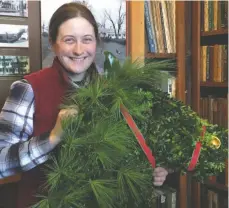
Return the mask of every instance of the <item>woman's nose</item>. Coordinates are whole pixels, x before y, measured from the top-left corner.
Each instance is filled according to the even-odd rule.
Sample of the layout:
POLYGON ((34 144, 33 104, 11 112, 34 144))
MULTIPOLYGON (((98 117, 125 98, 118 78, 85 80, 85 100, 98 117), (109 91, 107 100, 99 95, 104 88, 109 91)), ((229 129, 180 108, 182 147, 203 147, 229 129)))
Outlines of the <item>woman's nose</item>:
POLYGON ((76 43, 73 49, 73 53, 77 55, 79 55, 83 53, 83 48, 82 43, 76 43))

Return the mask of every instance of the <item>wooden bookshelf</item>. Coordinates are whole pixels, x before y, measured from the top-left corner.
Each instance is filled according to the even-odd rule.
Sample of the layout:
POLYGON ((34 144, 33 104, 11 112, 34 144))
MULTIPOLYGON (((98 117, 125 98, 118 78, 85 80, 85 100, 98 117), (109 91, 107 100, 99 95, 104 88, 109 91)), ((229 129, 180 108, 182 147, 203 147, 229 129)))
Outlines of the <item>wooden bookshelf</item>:
POLYGON ((228 29, 226 28, 227 29, 222 29, 210 31, 203 32, 202 30, 201 35, 202 36, 214 36, 223 35, 227 35, 228 33, 228 29))
POLYGON ((147 58, 151 58, 166 59, 175 59, 176 58, 176 54, 174 53, 149 53, 149 52, 144 56, 147 58))
MULTIPOLYGON (((222 44, 227 44, 228 40, 227 36, 229 31, 226 29, 221 29, 205 32, 201 32, 201 10, 200 1, 193 1, 189 2, 181 1, 176 1, 176 12, 175 16, 176 32, 176 53, 149 53, 146 47, 145 41, 146 41, 145 31, 144 10, 144 1, 128 1, 129 7, 128 23, 129 31, 129 45, 128 50, 133 60, 140 57, 147 58, 175 59, 177 64, 176 79, 176 98, 187 104, 187 100, 186 96, 188 83, 191 87, 187 90, 191 98, 190 104, 193 110, 200 114, 200 103, 201 91, 207 89, 214 89, 214 91, 223 89, 223 94, 228 86, 227 82, 215 82, 209 81, 205 82, 201 82, 200 78, 201 56, 201 45, 222 44), (187 62, 189 54, 190 55, 191 63, 187 62), (190 74, 191 85, 187 78, 190 74), (189 31, 187 31, 187 25, 190 24, 189 31), (189 17, 192 21, 186 21, 189 17)), ((186 208, 190 207, 188 203, 192 200, 191 207, 202 208, 200 198, 201 188, 200 184, 193 180, 191 183, 191 191, 190 188, 190 184, 186 175, 171 178, 174 185, 178 179, 178 204, 177 208, 186 208)), ((221 187, 224 191, 225 185, 205 184, 210 188, 215 187, 218 191, 221 187)))
POLYGON ((228 83, 226 82, 214 82, 208 81, 206 82, 200 82, 200 86, 209 87, 225 87, 223 88, 228 87, 228 83))
MULTIPOLYGON (((215 30, 207 31, 201 31, 201 1, 193 1, 192 4, 192 48, 191 52, 192 56, 192 67, 191 72, 192 76, 191 83, 192 89, 192 93, 191 98, 192 96, 191 108, 195 111, 200 115, 201 111, 200 100, 202 94, 207 95, 207 96, 214 92, 216 96, 219 95, 226 99, 228 93, 227 89, 228 85, 227 81, 223 82, 216 82, 208 80, 206 82, 202 82, 200 77, 201 63, 202 59, 201 58, 201 46, 206 45, 204 46, 221 45, 228 45, 228 28, 223 28, 215 30)), ((198 208, 203 208, 201 198, 201 188, 200 184, 193 180, 192 187, 192 198, 195 199, 194 202, 193 207, 198 208)), ((225 170, 225 176, 226 180, 225 184, 219 184, 216 182, 206 182, 204 185, 207 189, 216 191, 217 193, 227 192, 227 167, 225 170)), ((207 198, 203 200, 208 200, 207 198)))
POLYGON ((220 184, 215 182, 209 181, 205 182, 204 184, 207 188, 211 190, 216 191, 222 194, 226 194, 227 195, 228 190, 228 186, 224 185, 225 184, 220 184))
MULTIPOLYGON (((184 103, 186 103, 186 85, 185 81, 186 73, 186 43, 185 26, 186 6, 184 1, 175 1, 176 9, 175 17, 176 31, 176 53, 149 53, 146 48, 145 31, 144 6, 144 1, 127 1, 128 7, 128 22, 127 24, 129 29, 128 36, 128 48, 129 54, 133 60, 141 58, 141 57, 146 58, 176 59, 177 66, 176 71, 176 98, 180 100, 184 103)), ((187 180, 186 175, 180 175, 178 174, 171 179, 171 183, 176 184, 178 199, 177 204, 177 208, 188 208, 187 189, 187 180)))

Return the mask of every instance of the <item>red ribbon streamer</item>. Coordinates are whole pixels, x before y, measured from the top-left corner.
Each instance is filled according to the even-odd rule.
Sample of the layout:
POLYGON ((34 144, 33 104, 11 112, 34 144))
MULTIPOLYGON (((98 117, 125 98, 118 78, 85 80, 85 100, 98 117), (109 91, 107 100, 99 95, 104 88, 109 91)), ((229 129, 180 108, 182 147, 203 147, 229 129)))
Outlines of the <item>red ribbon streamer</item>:
MULTIPOLYGON (((128 125, 134 134, 138 141, 141 147, 145 154, 154 169, 156 166, 155 158, 153 155, 151 150, 147 145, 143 136, 133 119, 126 108, 122 105, 120 107, 122 114, 124 117, 128 125)), ((193 171, 198 161, 200 154, 202 145, 200 141, 198 142, 197 142, 194 150, 192 156, 190 163, 188 167, 188 171, 193 171)), ((203 129, 201 135, 203 141, 204 137, 206 130, 206 126, 203 126, 203 129)))
MULTIPOLYGON (((188 171, 190 171, 194 170, 195 167, 198 161, 200 154, 202 145, 200 141, 196 143, 196 146, 193 152, 192 157, 190 163, 188 167, 188 171)), ((206 130, 206 126, 201 127, 203 128, 201 134, 202 139, 203 141, 204 137, 206 130)))
POLYGON ((142 134, 134 121, 132 117, 129 113, 127 109, 126 109, 122 104, 120 108, 122 113, 127 123, 137 139, 141 147, 145 154, 154 169, 156 166, 156 164, 155 159, 152 153, 150 148, 148 147, 142 134))
POLYGON ((202 144, 200 143, 202 142, 197 142, 196 145, 195 149, 194 149, 190 163, 188 169, 188 171, 192 171, 195 167, 199 158, 202 144))

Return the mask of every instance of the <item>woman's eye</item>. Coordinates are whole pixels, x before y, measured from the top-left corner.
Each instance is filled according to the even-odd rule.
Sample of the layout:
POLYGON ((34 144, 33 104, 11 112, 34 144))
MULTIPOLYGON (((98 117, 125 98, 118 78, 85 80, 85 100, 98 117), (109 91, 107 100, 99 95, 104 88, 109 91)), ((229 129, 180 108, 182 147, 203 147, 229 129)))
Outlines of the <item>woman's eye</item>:
POLYGON ((92 42, 92 39, 90 38, 87 38, 83 39, 84 44, 85 43, 89 43, 92 42))
POLYGON ((65 38, 64 42, 70 44, 74 43, 74 39, 70 38, 66 39, 65 38))

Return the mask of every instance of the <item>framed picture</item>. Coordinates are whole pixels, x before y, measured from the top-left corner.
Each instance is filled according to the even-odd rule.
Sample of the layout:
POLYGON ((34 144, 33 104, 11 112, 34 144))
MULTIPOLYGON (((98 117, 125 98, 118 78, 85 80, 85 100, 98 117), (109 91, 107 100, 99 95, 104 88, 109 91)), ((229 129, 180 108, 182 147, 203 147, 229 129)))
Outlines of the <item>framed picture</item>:
POLYGON ((103 0, 97 0, 99 1, 91 0, 67 0, 53 1, 41 0, 41 13, 42 51, 42 67, 46 67, 51 66, 54 54, 51 49, 48 39, 48 30, 49 22, 53 13, 54 13, 56 9, 65 3, 72 2, 80 2, 86 5, 92 12, 96 19, 99 31, 101 42, 97 48, 96 63, 99 67, 103 67, 103 65, 105 58, 103 52, 108 51, 112 53, 121 61, 125 59, 126 55, 126 1, 120 0, 107 1, 103 0))
POLYGON ((30 73, 29 72, 29 57, 25 56, 0 56, 0 76, 18 76, 26 74, 30 73))
POLYGON ((18 25, 4 24, 0 24, 0 47, 27 47, 29 46, 28 35, 28 25, 18 25))
POLYGON ((28 9, 27 0, 0 0, 0 15, 7 16, 15 16, 24 17, 28 17, 28 9))

